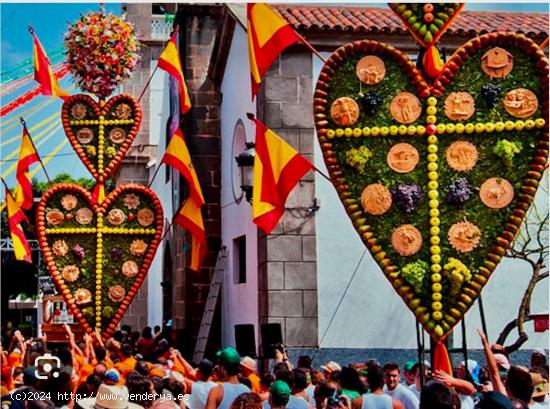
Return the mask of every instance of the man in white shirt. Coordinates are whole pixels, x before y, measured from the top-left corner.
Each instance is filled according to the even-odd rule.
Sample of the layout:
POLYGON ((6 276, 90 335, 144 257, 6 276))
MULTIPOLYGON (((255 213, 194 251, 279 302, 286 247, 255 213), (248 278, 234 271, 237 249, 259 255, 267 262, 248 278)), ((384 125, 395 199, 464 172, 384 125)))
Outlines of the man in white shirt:
POLYGON ((401 402, 406 409, 419 409, 419 400, 410 389, 400 383, 401 379, 399 365, 395 363, 388 363, 383 367, 384 373, 384 380, 385 382, 384 393, 401 402))

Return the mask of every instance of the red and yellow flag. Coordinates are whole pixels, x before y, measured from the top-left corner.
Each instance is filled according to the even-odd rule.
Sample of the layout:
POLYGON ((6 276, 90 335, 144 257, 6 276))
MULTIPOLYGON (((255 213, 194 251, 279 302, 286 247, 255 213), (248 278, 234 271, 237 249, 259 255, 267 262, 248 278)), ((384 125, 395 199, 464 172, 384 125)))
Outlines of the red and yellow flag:
POLYGON ((176 40, 178 31, 175 31, 165 49, 159 57, 158 67, 164 70, 178 81, 180 111, 183 115, 191 109, 191 103, 185 81, 176 40))
POLYGON ((17 164, 16 173, 16 178, 20 187, 15 189, 15 193, 17 205, 23 210, 27 210, 31 208, 33 203, 33 196, 31 180, 28 173, 30 165, 34 163, 39 162, 39 158, 26 127, 24 125, 22 139, 21 143, 19 159, 17 164))
POLYGON ((201 210, 201 205, 195 201, 192 197, 189 197, 177 214, 174 219, 174 223, 191 232, 192 236, 191 261, 190 268, 195 271, 199 271, 207 251, 207 245, 204 225, 201 210))
POLYGON ((34 32, 31 32, 33 39, 34 67, 34 79, 41 85, 41 94, 59 97, 65 99, 70 95, 65 91, 59 85, 52 69, 51 64, 40 42, 34 32))
POLYGON ((299 37, 286 20, 284 19, 267 5, 260 3, 247 3, 247 29, 252 89, 252 99, 257 93, 263 76, 269 67, 281 52, 289 46, 299 41, 299 37))
POLYGON ((204 226, 201 209, 205 202, 195 169, 192 163, 191 157, 184 139, 182 131, 178 128, 172 137, 161 162, 173 167, 178 170, 187 181, 189 188, 189 197, 175 217, 174 222, 192 233, 191 268, 198 272, 207 251, 207 246, 204 226))
POLYGON ((297 183, 308 171, 315 167, 302 156, 296 150, 258 120, 254 119, 256 123, 256 135, 253 186, 253 221, 268 234, 272 231, 284 213, 286 199, 297 183))
POLYGON ((6 203, 8 218, 8 225, 16 259, 32 263, 31 249, 27 241, 21 225, 22 220, 28 223, 28 219, 19 207, 8 190, 6 188, 6 203))

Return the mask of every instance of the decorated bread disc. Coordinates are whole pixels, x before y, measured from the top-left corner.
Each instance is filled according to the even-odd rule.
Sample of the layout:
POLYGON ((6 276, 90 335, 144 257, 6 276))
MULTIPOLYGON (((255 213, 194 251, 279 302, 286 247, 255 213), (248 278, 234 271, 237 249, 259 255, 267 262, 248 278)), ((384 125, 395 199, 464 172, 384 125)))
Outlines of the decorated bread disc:
POLYGON ((405 224, 407 225, 402 225, 395 229, 391 237, 391 243, 394 250, 399 254, 403 256, 410 256, 416 254, 420 249, 422 245, 422 237, 420 232, 417 228, 410 224, 405 224))
POLYGON ((472 143, 465 141, 455 141, 447 149, 445 154, 447 162, 452 169, 461 172, 470 171, 476 165, 478 158, 477 148, 472 143))
POLYGON ((141 226, 146 227, 150 226, 153 222, 155 217, 153 212, 149 209, 147 208, 143 208, 145 209, 142 209, 137 212, 137 216, 138 222, 141 226))
POLYGON ((127 260, 129 261, 124 262, 122 266, 122 271, 123 275, 129 278, 134 277, 138 272, 139 271, 138 266, 136 262, 132 260, 127 260))
POLYGON ((494 79, 502 79, 507 77, 513 69, 513 56, 506 50, 499 47, 494 47, 487 51, 482 57, 481 66, 483 70, 491 80, 494 79))
POLYGON ((138 208, 140 204, 140 200, 138 196, 132 193, 130 194, 125 195, 123 200, 126 207, 130 210, 136 209, 138 208))
POLYGON ((78 103, 73 105, 70 111, 71 117, 74 119, 80 120, 81 119, 85 119, 87 115, 87 109, 85 105, 81 103, 78 103))
POLYGON ((536 112, 538 107, 538 100, 534 93, 527 89, 523 88, 519 88, 508 92, 504 98, 503 103, 506 110, 509 114, 517 118, 528 118, 536 112))
POLYGON ((144 241, 140 239, 133 240, 130 246, 130 251, 132 255, 137 256, 141 256, 146 252, 148 245, 144 241))
POLYGON ((115 111, 115 115, 118 119, 122 119, 122 120, 130 118, 131 114, 132 114, 132 110, 131 106, 125 103, 121 103, 116 107, 115 111))
POLYGON ((124 129, 120 128, 116 127, 118 128, 113 128, 109 133, 109 139, 114 143, 118 144, 123 143, 126 137, 126 132, 124 129))
POLYGON ((57 209, 55 209, 47 212, 46 217, 47 223, 53 226, 59 225, 61 223, 65 220, 65 218, 62 212, 57 209))
POLYGON ((77 198, 74 195, 70 194, 65 194, 61 199, 61 204, 64 209, 68 211, 73 210, 76 206, 78 202, 77 198))
POLYGON ((78 129, 76 137, 78 141, 82 144, 89 144, 94 138, 94 133, 92 129, 88 128, 83 128, 79 130, 78 129))
POLYGON ((514 189, 511 183, 502 178, 493 177, 486 180, 480 187, 480 196, 481 200, 487 207, 495 209, 500 209, 509 205, 512 201, 514 197, 514 189))
POLYGON ((363 191, 361 195, 361 203, 365 211, 370 214, 375 215, 381 215, 387 212, 391 206, 392 202, 391 192, 383 185, 380 183, 375 183, 367 186, 363 191))
POLYGON ((450 119, 454 121, 463 121, 468 119, 474 114, 475 110, 475 104, 474 99, 470 93, 464 92, 451 92, 445 100, 445 115, 450 119))
POLYGON ((76 211, 76 217, 75 215, 76 220, 79 224, 84 225, 90 224, 93 219, 93 213, 91 209, 86 207, 82 208, 81 208, 76 211))
POLYGON ((451 226, 448 232, 448 238, 449 242, 454 249, 462 253, 467 253, 473 251, 479 244, 481 236, 480 229, 472 223, 468 222, 459 222, 451 226))
POLYGON ((84 305, 92 302, 92 295, 90 291, 89 290, 84 288, 81 288, 76 291, 74 296, 75 298, 75 302, 80 305, 84 305))
POLYGON ((54 255, 58 257, 62 257, 66 255, 69 249, 67 243, 63 240, 57 240, 53 242, 52 250, 54 254, 54 255))
POLYGON ((332 120, 339 126, 349 126, 354 124, 358 120, 360 112, 359 107, 356 101, 351 98, 347 97, 342 97, 335 100, 332 105, 330 111, 332 120))
POLYGON ((384 78, 386 71, 384 63, 379 57, 371 55, 364 57, 360 59, 356 66, 356 74, 359 79, 364 83, 370 85, 377 84, 384 78))
POLYGON ((387 155, 387 162, 389 167, 395 171, 399 173, 406 173, 411 172, 415 168, 419 161, 419 155, 418 151, 415 147, 408 143, 399 143, 392 146, 387 155))
POLYGON ((110 224, 114 226, 118 226, 122 224, 126 219, 125 213, 121 210, 117 208, 110 210, 108 214, 107 219, 110 224))
POLYGON ((79 276, 80 272, 79 268, 77 266, 73 265, 66 265, 62 272, 62 276, 65 281, 69 282, 73 282, 77 280, 79 276))
POLYGON ((420 116, 422 112, 420 101, 415 95, 409 92, 401 92, 392 99, 390 106, 390 111, 393 118, 398 122, 404 124, 409 124, 415 122, 420 116))
POLYGON ((108 296, 111 301, 116 302, 121 302, 124 298, 126 294, 125 288, 119 285, 115 285, 115 286, 110 287, 108 291, 108 296))

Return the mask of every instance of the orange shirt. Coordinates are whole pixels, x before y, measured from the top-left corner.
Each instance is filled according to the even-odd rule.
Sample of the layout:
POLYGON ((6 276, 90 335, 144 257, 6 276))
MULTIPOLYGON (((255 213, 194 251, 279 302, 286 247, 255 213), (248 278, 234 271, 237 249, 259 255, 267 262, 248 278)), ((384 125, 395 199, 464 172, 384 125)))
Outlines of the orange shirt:
POLYGON ((120 373, 123 377, 126 377, 127 373, 134 370, 136 365, 137 361, 133 356, 131 356, 119 362, 114 365, 114 366, 120 373))
POLYGON ((251 373, 247 378, 250 380, 252 388, 252 391, 256 393, 257 394, 259 394, 261 390, 260 382, 261 378, 256 374, 255 373, 251 373))

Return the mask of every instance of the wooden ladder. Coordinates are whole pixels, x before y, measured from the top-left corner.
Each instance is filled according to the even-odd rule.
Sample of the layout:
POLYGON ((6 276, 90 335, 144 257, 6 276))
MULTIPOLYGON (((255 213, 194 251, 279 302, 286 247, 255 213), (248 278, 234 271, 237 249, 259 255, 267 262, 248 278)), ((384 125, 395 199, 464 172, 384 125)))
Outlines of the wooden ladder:
POLYGON ((192 361, 197 364, 203 359, 206 347, 217 302, 221 286, 223 281, 223 277, 227 261, 227 248, 223 245, 218 254, 213 276, 210 284, 209 291, 204 310, 194 352, 192 361))

